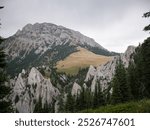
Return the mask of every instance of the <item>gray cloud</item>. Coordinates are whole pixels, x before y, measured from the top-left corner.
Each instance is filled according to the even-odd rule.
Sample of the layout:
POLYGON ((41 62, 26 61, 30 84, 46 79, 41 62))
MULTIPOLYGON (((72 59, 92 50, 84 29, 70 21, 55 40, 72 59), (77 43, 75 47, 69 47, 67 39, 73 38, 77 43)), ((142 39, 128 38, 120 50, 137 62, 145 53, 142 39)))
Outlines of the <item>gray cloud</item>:
POLYGON ((143 27, 148 24, 148 20, 142 18, 143 13, 149 10, 150 0, 2 0, 1 4, 6 7, 0 11, 2 26, 0 32, 2 36, 7 37, 13 35, 16 31, 24 26, 29 23, 44 22, 48 22, 64 26, 79 31, 84 34, 95 39, 99 43, 106 48, 110 50, 121 52, 125 51, 126 47, 131 44, 136 45, 148 36, 148 34, 141 31, 143 27))

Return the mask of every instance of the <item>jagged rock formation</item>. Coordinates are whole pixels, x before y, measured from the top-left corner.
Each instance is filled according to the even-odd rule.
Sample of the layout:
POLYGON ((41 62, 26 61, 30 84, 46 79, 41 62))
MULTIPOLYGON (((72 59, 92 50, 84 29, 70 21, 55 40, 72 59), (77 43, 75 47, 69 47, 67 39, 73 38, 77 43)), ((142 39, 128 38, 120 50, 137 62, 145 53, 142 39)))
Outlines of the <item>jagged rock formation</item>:
POLYGON ((75 96, 79 94, 80 94, 81 90, 82 89, 80 85, 75 82, 74 82, 71 93, 73 95, 71 96, 75 96))
POLYGON ((119 55, 121 56, 117 56, 113 57, 113 59, 105 64, 101 65, 96 68, 95 68, 92 66, 90 66, 87 74, 85 80, 85 82, 89 82, 87 81, 92 80, 91 87, 91 91, 94 92, 95 90, 95 86, 96 82, 100 82, 101 86, 102 86, 102 90, 108 89, 107 88, 109 83, 114 75, 116 66, 118 60, 121 59, 123 63, 126 66, 124 67, 128 67, 129 63, 129 61, 131 61, 132 60, 131 55, 135 51, 135 47, 131 46, 129 46, 126 51, 125 53, 121 54, 119 55))
POLYGON ((34 110, 35 104, 40 101, 38 100, 41 98, 42 105, 42 109, 46 103, 50 106, 53 101, 54 98, 56 101, 58 94, 59 96, 59 90, 53 86, 49 78, 48 79, 44 78, 41 74, 37 69, 33 67, 30 72, 29 74, 23 70, 16 78, 14 82, 14 84, 12 84, 13 90, 13 99, 12 99, 18 112, 33 112, 34 110))
POLYGON ((89 80, 91 80, 91 79, 96 73, 96 68, 93 67, 95 66, 90 65, 88 72, 86 76, 85 82, 89 80))

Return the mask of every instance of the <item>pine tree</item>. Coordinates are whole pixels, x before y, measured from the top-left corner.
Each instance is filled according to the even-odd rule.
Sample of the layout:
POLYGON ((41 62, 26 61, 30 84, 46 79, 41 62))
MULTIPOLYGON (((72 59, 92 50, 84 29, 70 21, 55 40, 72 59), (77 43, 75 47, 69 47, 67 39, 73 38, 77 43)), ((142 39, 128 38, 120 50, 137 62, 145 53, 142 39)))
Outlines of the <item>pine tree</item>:
POLYGON ((60 113, 65 112, 65 106, 63 98, 63 93, 60 97, 59 101, 59 105, 58 103, 59 107, 58 112, 62 112, 60 113))
POLYGON ((82 89, 82 91, 80 92, 81 93, 76 96, 75 105, 76 112, 83 110, 87 110, 92 107, 93 103, 91 102, 93 101, 92 94, 90 90, 90 88, 86 88, 86 90, 83 86, 82 89))
POLYGON ((135 85, 137 89, 136 92, 137 90, 137 94, 135 95, 137 99, 142 99, 144 96, 146 91, 145 86, 144 87, 142 82, 143 68, 143 64, 142 66, 143 62, 143 57, 141 51, 141 45, 138 45, 140 46, 136 48, 134 58, 135 68, 135 72, 134 72, 136 76, 135 85))
POLYGON ((86 96, 85 92, 86 94, 86 90, 83 86, 82 90, 78 96, 77 101, 76 105, 77 103, 78 105, 78 110, 81 110, 86 109, 86 96))
POLYGON ((71 94, 71 93, 70 91, 67 95, 67 99, 65 105, 65 112, 70 112, 68 113, 72 112, 75 112, 75 99, 71 94))
POLYGON ((130 100, 131 100, 131 94, 129 86, 127 84, 127 76, 125 68, 121 60, 119 60, 116 66, 116 69, 114 77, 111 84, 112 88, 113 88, 112 99, 111 99, 113 104, 121 103, 126 102, 130 100))
POLYGON ((98 95, 97 93, 98 97, 98 106, 102 106, 105 105, 105 100, 104 95, 101 88, 100 82, 96 83, 98 84, 98 95))
POLYGON ((91 108, 93 103, 92 104, 93 100, 93 95, 90 88, 85 88, 87 89, 83 88, 85 89, 84 96, 84 102, 82 102, 86 104, 84 106, 85 108, 83 109, 89 110, 87 109, 91 108))
POLYGON ((93 100, 93 108, 99 107, 98 106, 98 88, 97 83, 96 83, 94 95, 93 100))
POLYGON ((46 102, 44 105, 44 108, 42 105, 42 98, 40 97, 38 102, 35 104, 34 113, 53 113, 56 111, 54 109, 55 101, 53 100, 51 105, 46 102))
POLYGON ((117 77, 119 82, 119 86, 121 91, 122 98, 122 102, 126 102, 130 100, 131 98, 131 92, 129 86, 127 84, 127 75, 126 70, 121 60, 120 60, 118 64, 118 69, 117 67, 116 73, 118 74, 117 77))
POLYGON ((100 82, 97 81, 96 83, 94 95, 93 100, 93 108, 96 108, 101 106, 105 104, 104 96, 101 90, 100 82))
MULTIPOLYGON (((128 85, 130 86, 132 95, 134 100, 137 100, 145 98, 150 98, 150 66, 150 37, 148 37, 143 43, 143 44, 138 46, 135 51, 135 54, 133 56, 134 62, 129 64, 128 71, 128 85)), ((144 14, 143 17, 147 18, 150 17, 150 12, 148 12, 144 14)), ((149 25, 144 28, 144 31, 150 31, 150 25, 149 25)))
POLYGON ((122 96, 119 84, 119 82, 116 76, 114 76, 113 80, 111 82, 111 86, 113 89, 112 95, 111 98, 111 103, 113 104, 117 104, 122 102, 122 96))
MULTIPOLYGON (((0 47, 0 110, 1 114, 3 112, 12 112, 12 105, 10 99, 8 99, 8 97, 10 94, 11 89, 10 88, 9 86, 6 86, 6 82, 7 80, 5 68, 6 68, 6 59, 5 61, 6 56, 4 52, 2 47, 0 47)), ((3 40, 0 36, 0 44, 1 44, 3 40)), ((1 10, 3 7, 0 7, 1 10)))
POLYGON ((136 73, 135 66, 133 62, 130 62, 127 70, 127 84, 130 89, 131 94, 131 98, 134 100, 140 99, 139 98, 138 94, 139 96, 139 89, 137 85, 136 75, 137 77, 136 73))
POLYGON ((150 48, 150 37, 146 39, 142 45, 137 48, 136 54, 134 58, 136 66, 137 82, 138 82, 137 85, 139 89, 139 96, 140 98, 144 98, 146 97, 150 98, 150 86, 149 88, 150 84, 150 50, 149 52, 150 48))
POLYGON ((143 77, 142 75, 143 84, 145 87, 147 92, 146 95, 147 93, 146 97, 150 98, 150 37, 146 39, 142 45, 141 50, 142 48, 141 52, 142 50, 143 60, 143 77))
POLYGON ((132 94, 134 97, 134 99, 137 99, 150 98, 150 86, 149 88, 150 84, 150 50, 149 52, 150 48, 150 37, 148 38, 144 41, 142 45, 139 45, 136 49, 134 56, 134 68, 133 68, 129 70, 133 72, 128 76, 135 75, 135 79, 132 83, 135 88, 133 88, 131 87, 132 94))
POLYGON ((75 112, 77 112, 81 110, 81 106, 80 95, 81 94, 77 93, 75 101, 75 112))
MULTIPOLYGON (((135 67, 136 65, 135 71, 136 69, 136 73, 137 77, 136 75, 137 80, 135 80, 139 83, 135 84, 138 86, 139 90, 139 95, 137 95, 141 98, 150 98, 150 37, 149 37, 145 40, 144 40, 143 44, 139 46, 136 50, 136 53, 134 57, 135 67)), ((147 12, 142 16, 146 18, 150 17, 150 11, 148 12, 147 12)), ((148 25, 144 28, 144 31, 150 31, 150 24, 148 25)))

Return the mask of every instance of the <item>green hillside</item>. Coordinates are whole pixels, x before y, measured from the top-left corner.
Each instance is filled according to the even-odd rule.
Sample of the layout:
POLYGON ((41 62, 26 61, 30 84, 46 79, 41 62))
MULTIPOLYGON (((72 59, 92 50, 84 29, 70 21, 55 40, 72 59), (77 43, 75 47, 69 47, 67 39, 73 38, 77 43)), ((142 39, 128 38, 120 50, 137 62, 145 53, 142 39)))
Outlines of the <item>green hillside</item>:
POLYGON ((150 100, 145 100, 147 99, 139 101, 134 102, 130 102, 122 104, 114 105, 109 105, 101 107, 94 109, 90 109, 82 111, 84 113, 150 113, 150 100))

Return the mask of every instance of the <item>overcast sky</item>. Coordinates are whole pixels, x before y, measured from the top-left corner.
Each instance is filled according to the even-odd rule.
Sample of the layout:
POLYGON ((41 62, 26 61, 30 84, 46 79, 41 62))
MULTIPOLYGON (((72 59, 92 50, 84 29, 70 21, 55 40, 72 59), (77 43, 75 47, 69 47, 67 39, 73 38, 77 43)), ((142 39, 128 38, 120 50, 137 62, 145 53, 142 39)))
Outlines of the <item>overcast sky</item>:
POLYGON ((0 30, 0 35, 4 37, 8 37, 16 33, 17 29, 22 29, 26 24, 40 22, 38 23, 46 22, 64 26, 80 32, 85 35, 92 38, 101 45, 110 51, 123 52, 125 51, 128 45, 137 45, 145 39, 150 34, 142 31, 143 27, 149 23, 149 19, 142 18, 143 13, 150 10, 150 0, 0 0, 0 5, 4 5, 6 7, 0 11, 0 15, 2 26, 0 30))

